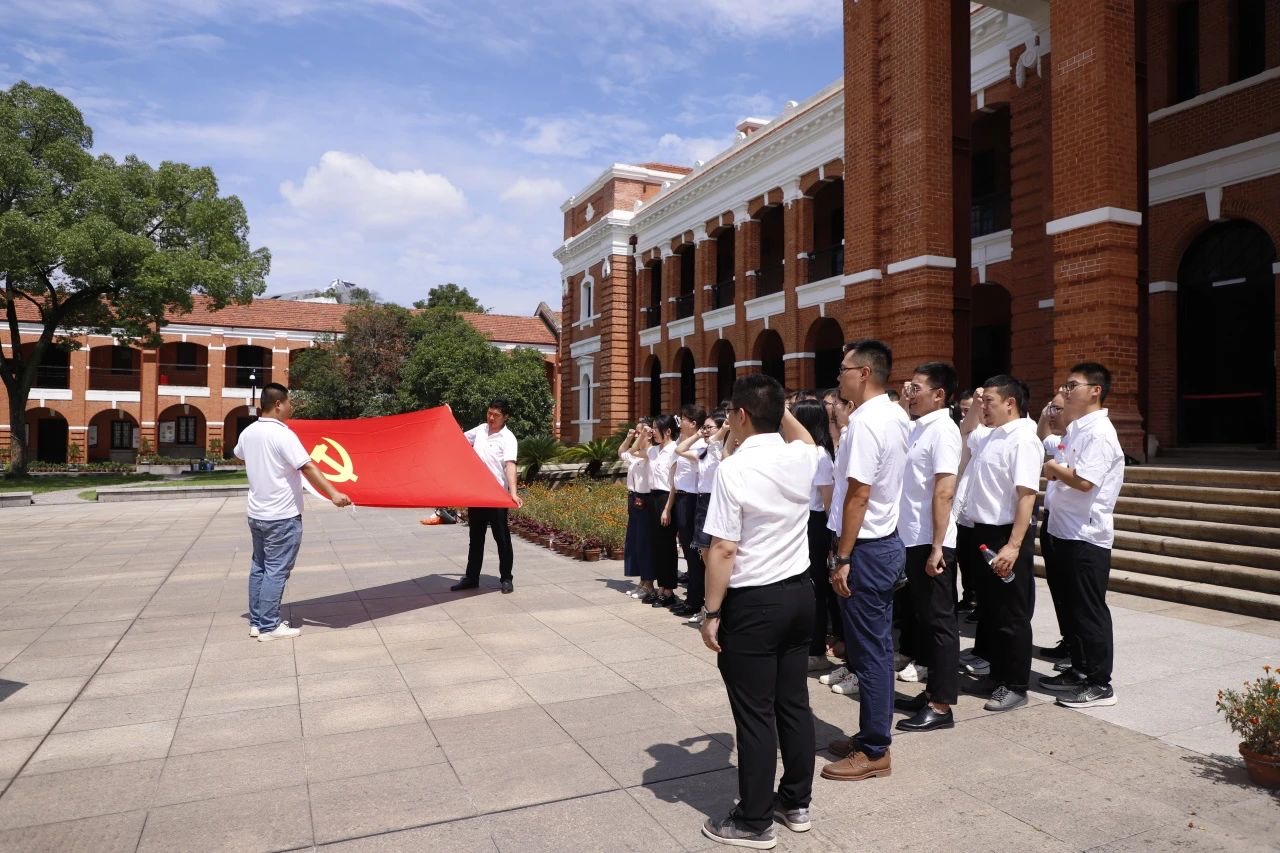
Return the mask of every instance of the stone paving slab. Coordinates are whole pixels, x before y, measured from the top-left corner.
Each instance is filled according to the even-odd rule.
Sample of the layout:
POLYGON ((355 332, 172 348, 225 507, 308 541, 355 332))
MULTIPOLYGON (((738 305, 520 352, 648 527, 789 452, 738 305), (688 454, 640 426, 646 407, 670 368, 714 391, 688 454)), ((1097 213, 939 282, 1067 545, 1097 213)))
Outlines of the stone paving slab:
MULTIPOLYGON (((361 508, 355 516, 309 503, 304 544, 286 596, 286 617, 304 629, 299 640, 264 644, 248 639, 244 610, 248 543, 241 498, 215 498, 151 504, 38 505, 0 518, 0 844, 0 851, 271 850, 702 850, 716 847, 697 831, 707 816, 722 816, 736 794, 733 722, 713 658, 692 628, 623 594, 620 562, 580 563, 516 541, 516 594, 501 596, 490 574, 476 593, 449 593, 465 561, 465 530, 417 524, 422 512, 361 508)), ((1118 706, 1077 712, 1055 707, 1047 694, 1032 692, 1029 706, 1006 715, 988 715, 974 696, 960 699, 955 730, 895 738, 893 776, 856 784, 815 781, 814 830, 801 836, 780 828, 779 849, 1276 850, 1280 800, 1247 785, 1233 738, 1212 706, 1216 691, 1280 662, 1280 626, 1273 622, 1116 594, 1111 597, 1116 630, 1118 706)), ((857 699, 834 694, 810 682, 818 744, 849 731, 857 717, 857 699)), ((1042 587, 1035 625, 1038 644, 1056 641, 1050 598, 1042 587)))

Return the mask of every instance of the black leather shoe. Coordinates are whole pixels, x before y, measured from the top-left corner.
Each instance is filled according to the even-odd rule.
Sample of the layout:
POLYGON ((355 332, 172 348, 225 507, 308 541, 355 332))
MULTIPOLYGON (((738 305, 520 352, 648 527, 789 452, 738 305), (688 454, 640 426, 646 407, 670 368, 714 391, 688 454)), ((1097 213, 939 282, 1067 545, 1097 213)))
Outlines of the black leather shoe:
POLYGON ((673 615, 686 618, 702 611, 700 607, 693 607, 685 602, 672 607, 671 611, 673 615))
POLYGON ((1086 675, 1070 668, 1054 676, 1043 676, 1039 678, 1038 685, 1043 690, 1055 693, 1072 694, 1078 691, 1087 684, 1086 675))
POLYGON ((1039 647, 1037 650, 1039 656, 1047 660, 1062 660, 1070 657, 1070 651, 1064 638, 1059 643, 1052 647, 1039 647))
POLYGON ((896 725, 897 730, 912 732, 922 732, 955 727, 952 711, 939 712, 927 704, 911 718, 899 720, 896 725))
POLYGON ((505 580, 501 582, 500 588, 502 594, 509 594, 513 592, 513 584, 511 580, 505 580))
POLYGON ((669 608, 675 606, 677 599, 675 595, 661 596, 660 594, 656 599, 651 606, 655 608, 669 608))
POLYGON ((923 691, 916 696, 909 698, 896 698, 893 705, 899 710, 913 712, 917 712, 928 706, 928 700, 927 693, 923 691))
POLYGON ((455 584, 450 587, 450 591, 460 591, 478 588, 479 584, 475 581, 469 581, 464 579, 455 584))
POLYGON ((686 571, 678 574, 677 582, 681 585, 687 585, 689 580, 689 575, 686 571))
POLYGON ((640 600, 641 603, 651 605, 658 600, 659 596, 657 592, 650 591, 643 596, 640 600))

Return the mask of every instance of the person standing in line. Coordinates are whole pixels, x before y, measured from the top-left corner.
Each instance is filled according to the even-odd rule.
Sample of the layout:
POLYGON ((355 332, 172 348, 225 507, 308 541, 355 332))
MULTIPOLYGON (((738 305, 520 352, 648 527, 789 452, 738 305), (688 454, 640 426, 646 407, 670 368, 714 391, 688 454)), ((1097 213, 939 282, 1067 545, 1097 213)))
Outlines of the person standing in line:
POLYGON ((906 547, 908 593, 918 629, 918 647, 923 649, 928 676, 925 690, 915 699, 894 704, 915 714, 911 718, 898 721, 896 728, 903 731, 928 731, 955 726, 951 707, 958 701, 959 631, 955 607, 957 582, 955 552, 957 529, 952 509, 962 450, 960 431, 948 412, 948 402, 959 384, 954 367, 942 362, 930 362, 917 367, 904 392, 914 419, 910 433, 898 529, 906 547))
POLYGON ((687 578, 686 596, 683 602, 677 602, 672 608, 672 612, 687 618, 701 611, 704 597, 704 569, 701 557, 694 545, 697 499, 699 487, 699 470, 697 454, 706 449, 707 444, 702 435, 702 427, 706 417, 705 411, 697 405, 687 405, 682 407, 678 420, 680 431, 675 450, 675 470, 672 490, 668 498, 667 509, 675 526, 678 542, 685 559, 687 578), (692 451, 692 457, 686 457, 680 450, 692 451))
POLYGON ((655 418, 653 427, 654 439, 647 451, 650 475, 650 508, 651 552, 654 568, 656 590, 640 600, 655 607, 673 607, 677 600, 675 590, 678 584, 678 567, 676 549, 676 528, 673 524, 669 507, 676 461, 674 433, 676 428, 675 419, 670 416, 663 415, 655 418))
MULTIPOLYGON (((1049 479, 1043 494, 1040 521, 1040 552, 1044 561, 1046 582, 1050 592, 1061 640, 1054 646, 1039 648, 1040 656, 1063 664, 1054 663, 1056 671, 1063 671, 1069 666, 1070 650, 1067 623, 1066 574, 1072 567, 1061 565, 1054 557, 1049 529, 1050 514, 1055 493, 1065 486, 1055 479, 1049 479)), ((1059 462, 1065 459, 1063 439, 1067 423, 1063 413, 1063 395, 1059 391, 1042 411, 1038 424, 1037 434, 1043 443, 1046 457, 1059 462)))
POLYGON ((1051 548, 1064 571, 1072 668, 1056 676, 1040 679, 1040 686, 1058 694, 1057 704, 1073 708, 1115 705, 1116 699, 1111 682, 1114 648, 1111 614, 1105 600, 1109 576, 1114 532, 1114 508, 1123 483, 1125 458, 1114 427, 1103 405, 1111 389, 1112 378, 1108 368, 1094 361, 1075 365, 1059 390, 1064 400, 1064 413, 1070 423, 1063 438, 1064 460, 1044 462, 1044 475, 1063 486, 1056 491, 1049 531, 1051 548))
POLYGON ((652 590, 654 577, 650 551, 651 543, 648 502, 650 489, 649 464, 647 454, 649 443, 651 418, 639 418, 636 428, 628 431, 627 437, 619 448, 619 457, 627 467, 627 527, 624 540, 624 577, 638 577, 640 581, 636 588, 629 593, 632 597, 641 598, 652 590))
MULTIPOLYGON (((504 398, 495 398, 488 404, 485 422, 464 433, 477 455, 500 486, 504 487, 518 508, 523 504, 518 492, 516 464, 518 449, 516 438, 506 425, 511 413, 510 403, 504 398)), ((468 509, 469 539, 468 558, 464 577, 450 588, 452 592, 477 588, 483 563, 486 532, 491 529, 498 550, 501 593, 506 594, 513 592, 513 551, 509 526, 509 508, 473 507, 468 509)))
POLYGON ((846 647, 859 690, 859 729, 853 737, 833 742, 829 748, 839 759, 823 767, 822 777, 838 781, 854 781, 891 774, 891 729, 894 697, 893 642, 892 634, 894 589, 905 570, 905 548, 897 533, 909 428, 908 415, 884 392, 892 367, 892 351, 884 341, 863 338, 846 346, 840 372, 841 395, 856 407, 850 417, 846 441, 850 444, 847 468, 835 473, 848 481, 831 581, 845 612, 846 647))
MULTIPOLYGON (((829 555, 833 555, 840 531, 844 501, 849 481, 838 473, 847 469, 850 449, 847 439, 849 418, 852 412, 852 405, 840 396, 840 388, 829 390, 825 397, 831 417, 830 424, 836 451, 833 469, 834 482, 827 520, 829 555)), ((842 695, 855 695, 857 691, 857 678, 848 664, 848 644, 844 610, 840 599, 832 592, 831 597, 835 612, 830 620, 841 648, 832 650, 846 662, 835 669, 819 677, 819 682, 829 687, 832 692, 842 695)))
POLYGON ((241 432, 233 454, 245 462, 249 486, 247 512, 252 544, 251 565, 248 586, 250 635, 262 642, 296 637, 302 632, 281 619, 280 608, 285 586, 295 563, 302 541, 303 477, 337 507, 350 506, 351 498, 334 488, 318 469, 297 436, 285 423, 293 414, 288 388, 278 383, 268 383, 260 394, 260 417, 241 432))
MULTIPOLYGON (((957 608, 957 613, 967 613, 965 622, 976 623, 974 647, 960 652, 961 668, 965 674, 979 677, 991 674, 980 598, 982 578, 989 570, 980 553, 973 523, 968 514, 967 493, 971 481, 960 475, 953 504, 957 525, 957 563, 964 590, 957 608)), ((990 428, 982 424, 981 404, 968 408, 959 425, 963 444, 961 472, 965 461, 972 456, 973 449, 990 433, 990 428)), ((970 400, 981 398, 982 388, 969 393, 970 400)))
POLYGON ((827 653, 827 633, 830 616, 834 611, 838 622, 839 616, 834 593, 829 582, 828 563, 831 551, 831 535, 827 528, 828 513, 831 506, 834 484, 834 449, 828 424, 829 418, 825 407, 817 401, 801 400, 792 407, 792 414, 811 436, 814 442, 817 465, 810 497, 808 527, 809 569, 815 592, 814 629, 808 656, 808 668, 809 672, 832 669, 827 653))
POLYGON ((712 539, 707 558, 707 604, 701 629, 703 642, 715 653, 735 721, 738 753, 739 802, 725 818, 706 820, 702 835, 723 844, 769 850, 777 844, 771 819, 778 816, 791 831, 807 832, 815 758, 814 725, 806 686, 807 652, 813 627, 814 595, 808 572, 807 525, 811 489, 817 463, 811 436, 785 408, 783 389, 772 377, 751 374, 736 381, 727 418, 738 448, 720 464, 704 527, 712 539), (784 769, 776 793, 773 786, 779 749, 784 769))
MULTIPOLYGON (((710 537, 706 535, 703 529, 710 497, 719 465, 723 458, 728 428, 723 411, 715 411, 705 419, 700 430, 700 438, 706 445, 700 450, 692 450, 693 442, 686 439, 678 444, 678 452, 687 459, 696 462, 698 469, 698 490, 695 508, 693 547, 705 565, 705 552, 710 543, 710 537)), ((694 611, 687 598, 685 603, 671 612, 686 619, 691 624, 701 624, 701 605, 694 611)))
POLYGON ((1033 517, 1043 458, 1043 445, 1036 435, 1034 423, 1025 417, 1026 385, 1011 377, 1002 374, 985 381, 980 401, 983 422, 991 431, 973 441, 972 457, 962 462, 962 476, 970 481, 965 488, 966 513, 974 523, 974 537, 979 548, 984 545, 995 554, 988 571, 982 574, 980 635, 986 638, 982 644, 990 666, 990 676, 966 687, 966 691, 990 697, 983 707, 992 712, 1009 711, 1026 704, 1031 668, 1031 615, 1034 598, 1034 540, 1033 517))

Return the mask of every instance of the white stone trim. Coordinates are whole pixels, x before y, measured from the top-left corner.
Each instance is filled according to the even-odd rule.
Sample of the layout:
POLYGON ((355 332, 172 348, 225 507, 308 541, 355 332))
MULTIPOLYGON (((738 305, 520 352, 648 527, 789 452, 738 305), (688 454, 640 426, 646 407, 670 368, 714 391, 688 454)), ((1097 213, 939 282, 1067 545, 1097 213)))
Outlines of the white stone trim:
POLYGON ((820 306, 843 299, 845 286, 842 277, 838 275, 796 287, 797 307, 802 308, 820 306))
POLYGON ((1280 171, 1280 131, 1152 169, 1149 173, 1149 202, 1152 206, 1179 198, 1203 193, 1275 174, 1280 171))
POLYGON ((640 346, 653 346, 661 342, 662 338, 662 326, 658 325, 652 327, 640 330, 638 334, 638 338, 640 346))
POLYGON ((1009 261, 1012 256, 1012 247, 1011 243, 1012 233, 1011 228, 971 239, 971 267, 979 270, 979 282, 987 282, 987 267, 999 263, 1009 261))
POLYGON ((578 341, 572 342, 570 346, 570 357, 575 359, 593 354, 599 352, 601 348, 601 336, 597 335, 578 341))
POLYGON ((743 360, 734 362, 735 368, 750 367, 761 367, 764 363, 760 360, 743 360))
POLYGON ((679 181, 684 175, 645 168, 641 166, 618 163, 614 163, 583 189, 562 203, 560 210, 566 213, 582 199, 588 199, 601 189, 610 179, 626 179, 659 184, 668 181, 679 181))
POLYGON ((921 268, 955 269, 956 261, 954 257, 928 255, 926 254, 891 263, 886 268, 886 273, 892 275, 921 268))
POLYGON ((243 399, 247 402, 251 401, 253 394, 253 389, 242 387, 224 387, 222 390, 222 399, 243 399))
POLYGON ((45 400, 62 401, 72 401, 72 389, 38 388, 32 387, 28 395, 29 399, 39 399, 43 408, 45 400))
POLYGON ((812 359, 816 357, 814 352, 796 352, 792 353, 785 353, 783 356, 783 361, 806 359, 812 359))
POLYGON ((765 319, 783 312, 785 308, 785 290, 776 293, 748 300, 744 304, 746 321, 765 319))
POLYGON ((1047 299, 1039 300, 1037 304, 1039 309, 1053 309, 1055 306, 1055 299, 1051 298, 1047 299))
POLYGON ((633 383, 649 383, 652 381, 651 377, 633 377, 633 383))
POLYGON ((717 373, 719 369, 718 367, 696 367, 693 372, 696 374, 702 374, 717 373))
POLYGON ((883 279, 883 272, 878 268, 871 268, 855 273, 845 275, 842 280, 845 286, 854 285, 869 281, 878 281, 883 279))
POLYGON ((630 229, 631 214, 624 216, 616 212, 602 217, 596 223, 579 234, 566 240, 552 254, 561 264, 561 277, 568 278, 583 272, 600 262, 601 257, 619 256, 625 258, 631 256, 630 229))
POLYGON ((125 390, 117 391, 107 391, 88 389, 85 394, 85 400, 89 402, 109 402, 113 403, 126 402, 140 402, 140 391, 129 391, 125 390))
POLYGON ((1046 223, 1046 234, 1054 235, 1106 223, 1140 226, 1142 222, 1142 213, 1122 208, 1107 206, 1062 217, 1046 223))
POLYGON ((718 330, 736 324, 736 304, 706 311, 702 315, 702 319, 704 331, 718 330))
POLYGON ((684 338, 694 334, 695 327, 694 316, 673 320, 667 324, 667 337, 669 341, 680 337, 682 343, 684 338))
POLYGON ((1280 275, 1280 261, 1278 261, 1272 264, 1272 273, 1276 275, 1280 275))
POLYGON ((679 372, 673 372, 669 373, 661 373, 660 376, 661 379, 678 379, 682 378, 682 374, 679 372))
POLYGON ((571 324, 571 328, 579 329, 593 326, 595 321, 601 318, 602 314, 598 312, 576 321, 571 324))
POLYGON ((1176 281, 1154 281, 1149 282, 1148 289, 1149 294, 1170 293, 1176 293, 1178 290, 1178 285, 1176 281))
POLYGON ((206 398, 210 397, 210 391, 209 387, 194 386, 160 385, 157 388, 157 396, 201 397, 206 398))
POLYGON ((1280 77, 1280 65, 1263 71, 1251 77, 1229 84, 1222 86, 1189 99, 1151 112, 1148 116, 1148 122, 1153 123, 1176 113, 1191 109, 1257 85, 1280 77))

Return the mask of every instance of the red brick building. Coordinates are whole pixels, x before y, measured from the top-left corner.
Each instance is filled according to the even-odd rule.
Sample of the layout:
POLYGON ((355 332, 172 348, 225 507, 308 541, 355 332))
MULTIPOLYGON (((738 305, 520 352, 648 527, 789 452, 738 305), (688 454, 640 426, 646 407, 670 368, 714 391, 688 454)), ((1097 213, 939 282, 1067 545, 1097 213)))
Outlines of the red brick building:
MULTIPOLYGON (((249 305, 210 310, 206 301, 198 297, 193 312, 173 317, 163 331, 163 345, 153 348, 123 346, 110 336, 76 334, 80 349, 48 353, 28 399, 26 422, 31 459, 65 463, 69 444, 78 445, 86 461, 132 461, 143 442, 163 456, 197 458, 231 450, 241 430, 256 418, 257 394, 270 381, 288 385, 289 369, 295 354, 343 331, 343 319, 351 305, 260 299, 249 305)), ((557 395, 559 315, 542 304, 533 316, 466 314, 468 321, 498 348, 529 347, 544 354, 551 391, 557 395)), ((23 304, 20 330, 24 340, 34 342, 40 330, 33 306, 23 304)), ((0 448, 8 449, 10 424, 0 424, 0 448)), ((6 390, 0 385, 0 411, 9 412, 6 390)))
POLYGON ((565 205, 565 242, 559 249, 564 295, 560 364, 566 439, 587 438, 641 414, 723 399, 736 376, 763 370, 793 388, 833 386, 842 342, 865 335, 884 337, 895 347, 897 381, 924 359, 951 359, 968 385, 1005 370, 1030 382, 1037 408, 1074 361, 1103 360, 1117 376, 1109 405, 1128 452, 1141 458, 1156 446, 1215 444, 1276 445, 1276 295, 1280 279, 1280 3, 1252 0, 1010 0, 985 5, 861 0, 845 3, 845 78, 769 121, 747 119, 733 147, 692 170, 656 164, 613 166, 565 205))

